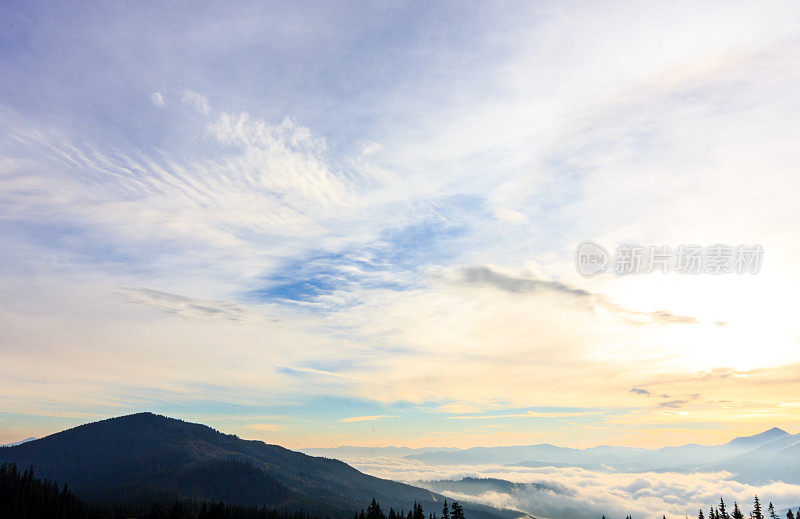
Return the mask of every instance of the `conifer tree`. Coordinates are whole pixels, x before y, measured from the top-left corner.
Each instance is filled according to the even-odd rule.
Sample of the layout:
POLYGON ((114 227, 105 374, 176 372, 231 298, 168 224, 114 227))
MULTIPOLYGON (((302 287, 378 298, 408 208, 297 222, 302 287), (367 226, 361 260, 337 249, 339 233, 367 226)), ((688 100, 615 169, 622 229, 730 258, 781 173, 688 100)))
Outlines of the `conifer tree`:
POLYGON ((444 501, 442 512, 442 519, 450 519, 450 516, 448 504, 446 498, 444 501))
POLYGON ((756 495, 754 499, 754 509, 752 514, 753 518, 754 519, 764 519, 760 502, 758 496, 756 495))
POLYGON ((735 501, 734 506, 734 510, 732 515, 732 519, 744 519, 744 518, 743 514, 739 508, 737 503, 735 501))
POLYGON ((793 511, 790 509, 789 508, 786 515, 787 519, 795 519, 795 517, 793 511))
POLYGON ((718 517, 721 519, 730 519, 730 517, 727 512, 725 506, 723 499, 721 497, 720 502, 720 504, 718 510, 718 517))
POLYGON ((772 502, 770 502, 768 507, 768 511, 770 519, 778 519, 772 502))
POLYGON ((698 519, 705 519, 704 514, 701 508, 699 511, 698 519))
POLYGON ((367 511, 367 515, 366 519, 384 519, 384 515, 380 506, 373 497, 372 501, 368 507, 367 511))

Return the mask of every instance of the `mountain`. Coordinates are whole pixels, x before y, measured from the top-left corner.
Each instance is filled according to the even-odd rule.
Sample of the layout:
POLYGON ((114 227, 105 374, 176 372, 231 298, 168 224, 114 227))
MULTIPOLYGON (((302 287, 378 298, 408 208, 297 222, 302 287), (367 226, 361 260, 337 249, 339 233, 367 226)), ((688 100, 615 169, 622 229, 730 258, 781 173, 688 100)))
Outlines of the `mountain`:
POLYGON ((0 445, 0 447, 10 447, 20 445, 24 443, 32 441, 38 439, 35 437, 30 437, 20 441, 7 444, 0 445))
POLYGON ((452 465, 493 464, 511 464, 527 460, 548 461, 565 463, 570 462, 579 463, 584 457, 581 450, 556 446, 548 444, 539 445, 500 447, 476 447, 468 449, 452 451, 438 451, 408 455, 404 458, 423 462, 427 464, 452 465))
MULTIPOLYGON (((11 461, 22 467, 33 466, 38 476, 68 484, 80 497, 96 501, 128 500, 132 502, 184 499, 222 500, 234 504, 256 504, 288 510, 303 509, 313 515, 351 519, 353 511, 363 509, 374 498, 387 508, 408 509, 416 501, 429 511, 440 510, 443 497, 427 490, 366 475, 338 460, 310 456, 259 441, 251 441, 221 433, 201 424, 190 423, 149 413, 141 413, 83 425, 20 445, 0 448, 0 462, 11 461)), ((511 514, 481 505, 465 505, 469 519, 497 519, 511 514)))
POLYGON ((754 449, 781 439, 784 439, 792 435, 779 428, 775 427, 774 428, 752 436, 744 437, 739 437, 732 440, 725 445, 738 448, 754 449))
POLYGON ((573 449, 546 444, 505 447, 481 447, 447 452, 443 451, 410 454, 405 458, 429 464, 446 465, 479 465, 486 464, 537 467, 547 466, 562 467, 572 466, 595 470, 599 469, 637 472, 648 471, 691 471, 713 469, 728 470, 755 478, 764 478, 770 470, 750 467, 757 459, 766 459, 776 455, 775 464, 785 468, 780 474, 792 481, 800 481, 800 463, 790 466, 797 455, 800 462, 800 449, 797 438, 777 427, 752 436, 736 438, 725 444, 708 446, 693 444, 655 449, 601 446, 584 449, 573 449))
POLYGON ((800 484, 800 434, 792 435, 773 434, 771 441, 759 442, 757 447, 743 454, 726 459, 709 467, 714 470, 726 470, 736 474, 737 480, 754 484, 762 484, 772 481, 783 481, 789 483, 800 484))
POLYGON ((415 454, 437 451, 444 451, 446 452, 459 450, 455 448, 415 448, 388 446, 386 447, 369 447, 341 446, 330 448, 309 448, 301 449, 301 452, 315 456, 331 457, 335 459, 365 457, 386 457, 393 458, 409 456, 415 454))

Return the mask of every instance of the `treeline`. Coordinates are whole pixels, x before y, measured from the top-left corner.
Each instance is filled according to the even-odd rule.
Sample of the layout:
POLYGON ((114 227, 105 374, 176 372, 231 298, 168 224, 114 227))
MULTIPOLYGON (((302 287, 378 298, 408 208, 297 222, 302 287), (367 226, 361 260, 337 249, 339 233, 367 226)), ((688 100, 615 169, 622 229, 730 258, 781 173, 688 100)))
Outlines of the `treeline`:
MULTIPOLYGON (((20 471, 14 463, 3 463, 0 467, 0 519, 317 519, 303 511, 288 512, 274 508, 227 504, 223 502, 210 502, 194 500, 179 500, 169 503, 158 502, 147 504, 128 501, 115 504, 88 503, 80 500, 66 485, 59 487, 58 483, 36 477, 32 468, 20 471)), ((463 508, 456 501, 449 505, 445 500, 440 518, 435 513, 426 516, 421 505, 415 502, 408 513, 390 508, 388 516, 374 498, 367 509, 355 514, 354 519, 464 519, 463 508)))
POLYGON ((384 511, 378 502, 373 498, 365 513, 364 509, 354 515, 354 519, 465 519, 462 506, 457 501, 453 501, 450 506, 445 499, 440 518, 434 513, 429 514, 427 518, 421 504, 415 502, 412 508, 406 513, 404 510, 396 511, 392 508, 389 509, 388 514, 384 511))
POLYGON ((66 486, 59 488, 55 482, 35 478, 32 470, 27 470, 21 473, 14 464, 3 463, 0 467, 0 517, 7 519, 48 518, 56 519, 92 518, 92 510, 78 499, 66 486))
MULTIPOLYGON (((759 497, 755 495, 753 509, 746 515, 735 500, 733 510, 729 512, 722 497, 718 506, 712 506, 709 510, 708 519, 745 519, 745 517, 752 519, 765 519, 765 517, 759 497)), ((775 510, 772 502, 769 501, 766 518, 771 519, 780 519, 775 510)), ((786 519, 795 519, 795 514, 790 508, 786 514, 786 519)), ((703 510, 699 510, 698 519, 706 519, 703 510)), ((797 517, 800 517, 800 510, 798 510, 797 517)))
MULTIPOLYGON (((698 519, 783 519, 776 512, 773 503, 769 502, 765 516, 760 499, 755 496, 752 510, 747 513, 747 516, 735 500, 732 511, 727 506, 721 497, 719 504, 709 508, 708 517, 701 508, 698 514, 698 519)), ((796 514, 790 509, 786 513, 786 519, 800 519, 800 508, 796 514)), ((630 515, 625 519, 633 519, 630 515)), ((662 519, 667 519, 665 514, 662 519)), ((602 519, 606 519, 604 515, 602 519)))
POLYGON ((251 506, 231 505, 222 502, 178 501, 167 504, 163 503, 141 504, 134 503, 106 504, 89 504, 79 499, 66 485, 59 487, 57 483, 35 477, 32 468, 21 472, 15 464, 3 463, 0 467, 0 518, 5 519, 316 519, 302 511, 292 513, 272 508, 251 506))

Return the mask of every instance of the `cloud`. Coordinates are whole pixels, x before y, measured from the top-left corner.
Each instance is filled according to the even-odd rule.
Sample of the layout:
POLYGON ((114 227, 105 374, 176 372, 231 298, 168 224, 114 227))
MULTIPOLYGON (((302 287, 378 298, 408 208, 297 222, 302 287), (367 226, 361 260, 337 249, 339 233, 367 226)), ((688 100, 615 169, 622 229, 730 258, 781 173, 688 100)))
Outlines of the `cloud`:
POLYGON ((373 421, 382 419, 396 417, 393 415, 372 415, 370 416, 357 416, 345 418, 339 420, 340 423, 347 423, 367 421, 373 421))
POLYGON ((325 143, 323 139, 313 137, 309 129, 295 124, 290 118, 285 118, 279 125, 272 125, 262 120, 253 119, 246 113, 235 115, 223 113, 216 121, 208 125, 207 131, 234 153, 227 157, 223 167, 233 175, 240 171, 246 173, 251 180, 263 189, 271 189, 288 197, 282 203, 314 212, 313 204, 325 209, 344 203, 354 182, 343 173, 332 172, 324 158, 325 143))
MULTIPOLYGON (((683 399, 675 399, 663 401, 658 404, 658 407, 665 408, 680 408, 684 407, 691 402, 697 400, 701 399, 701 394, 692 394, 683 399)), ((671 398, 670 395, 664 394, 660 396, 667 399, 671 398)))
POLYGON ((603 515, 609 517, 640 516, 695 516, 701 507, 706 513, 710 505, 717 505, 721 496, 728 503, 738 502, 747 514, 755 494, 765 503, 772 501, 778 510, 800 502, 800 485, 777 482, 759 486, 740 483, 729 472, 711 472, 681 473, 659 472, 623 473, 575 468, 540 467, 535 468, 482 465, 441 466, 424 464, 417 461, 394 458, 363 458, 345 458, 346 462, 371 475, 413 483, 442 493, 451 498, 518 510, 534 517, 562 517, 572 519, 586 519, 603 515), (494 490, 489 482, 474 481, 457 492, 445 490, 453 486, 448 480, 459 480, 464 477, 481 478, 495 478, 518 483, 505 491, 494 490), (438 485, 436 480, 445 480, 443 485, 438 485))
POLYGON ((530 223, 530 219, 521 212, 505 207, 497 207, 494 212, 494 216, 498 219, 512 224, 519 225, 530 223))
POLYGON ((183 103, 193 108, 202 114, 208 116, 210 111, 208 100, 206 97, 189 89, 184 89, 181 93, 181 99, 183 103))
POLYGON ((649 396, 651 395, 650 391, 649 391, 645 389, 637 388, 633 388, 629 391, 632 393, 640 395, 649 396))
POLYGON ((455 402, 457 403, 450 403, 444 404, 436 408, 436 410, 444 413, 451 414, 476 414, 484 412, 485 408, 473 405, 462 403, 455 402))
POLYGON ((532 293, 543 291, 551 291, 566 294, 581 299, 586 298, 591 299, 593 294, 585 290, 573 288, 559 282, 506 275, 496 271, 490 267, 484 265, 463 267, 461 271, 463 283, 473 285, 488 285, 504 291, 517 294, 532 293))
MULTIPOLYGON (((658 436, 717 438, 721 432, 769 422, 794 423, 797 417, 778 405, 796 382, 798 354, 795 308, 785 297, 797 289, 797 112, 796 5, 779 2, 728 9, 686 3, 626 4, 624 10, 573 4, 503 12, 481 7, 459 11, 444 35, 438 7, 405 5, 392 45, 374 35, 387 11, 343 8, 316 17, 290 6, 269 17, 255 7, 186 16, 177 2, 170 17, 130 5, 70 18, 19 12, 20 38, 41 43, 36 49, 5 47, 0 58, 14 74, 0 75, 0 197, 2 408, 53 414, 91 409, 95 416, 168 397, 206 407, 210 398, 253 407, 278 397, 303 402, 308 394, 341 395, 370 402, 388 415, 394 402, 420 406, 419 438, 387 427, 386 442, 510 443, 558 438, 577 443, 620 440, 632 445, 660 441, 658 436), (577 278, 572 245, 586 239, 609 244, 762 243, 770 258, 758 276, 645 276, 577 278), (573 418, 582 428, 543 418, 532 431, 523 420, 497 418, 506 431, 462 430, 435 411, 445 402, 500 415, 546 405, 572 406, 576 402, 617 414, 573 418), (197 90, 169 90, 187 109, 130 117, 154 85, 184 85, 187 58, 197 90), (703 394, 671 416, 628 390, 645 386, 656 395, 703 394), (17 95, 59 83, 58 97, 17 95), (177 16, 189 23, 178 37, 168 21, 177 16), (78 34, 87 52, 69 52, 78 34), (324 71, 324 78, 297 74, 298 69, 324 71), (94 110, 85 110, 87 95, 97 102, 94 110), (117 286, 136 287, 120 298, 117 286), (60 369, 41 366, 45 355, 60 369), (363 65, 396 62, 398 68, 363 65)), ((326 442, 319 432, 305 430, 285 440, 326 442)), ((318 409, 297 410, 316 419, 318 409)))
POLYGON ((223 113, 217 121, 196 131, 196 136, 205 139, 204 150, 184 160, 165 153, 147 155, 83 143, 77 145, 55 131, 45 134, 25 124, 17 125, 0 150, 19 149, 33 160, 14 174, 0 177, 4 192, 2 198, 5 218, 24 218, 27 226, 47 227, 48 213, 67 214, 72 237, 67 243, 60 232, 54 232, 44 247, 69 247, 96 262, 111 248, 120 257, 133 262, 150 255, 169 256, 184 265, 202 261, 217 274, 231 268, 250 277, 262 273, 271 263, 270 257, 289 256, 314 247, 320 243, 301 243, 303 238, 324 235, 335 215, 346 217, 346 193, 353 183, 329 170, 308 130, 286 121, 275 127, 241 114, 235 117, 223 113), (280 244, 275 236, 285 236, 280 244))
POLYGON ((150 99, 153 105, 160 107, 166 106, 166 102, 163 96, 160 92, 155 92, 151 94, 150 99))
POLYGON ((452 416, 446 417, 449 419, 470 420, 481 419, 518 418, 563 418, 595 415, 600 413, 595 411, 549 412, 528 411, 523 413, 500 414, 486 415, 474 415, 452 416))
POLYGON ((249 429, 257 431, 267 431, 272 432, 282 430, 282 426, 279 424, 272 424, 264 423, 262 424, 252 424, 245 426, 249 429))
POLYGON ((131 302, 141 304, 153 309, 169 313, 173 313, 191 319, 222 319, 237 321, 244 319, 248 312, 246 308, 237 304, 221 301, 204 301, 175 294, 144 288, 126 288, 120 287, 117 292, 131 302))
POLYGON ((660 407, 671 408, 680 408, 685 406, 688 402, 688 400, 670 400, 668 401, 661 402, 657 405, 660 407))
POLYGON ((533 277, 513 276, 499 272, 485 265, 461 267, 461 276, 460 283, 473 286, 490 286, 500 290, 514 294, 533 294, 548 292, 562 295, 593 311, 600 308, 610 311, 621 318, 627 323, 632 325, 647 324, 695 324, 699 322, 695 317, 676 315, 663 310, 648 312, 631 310, 609 301, 605 295, 597 294, 556 281, 543 280, 533 277))
POLYGON ((375 142, 366 142, 361 147, 361 154, 365 156, 369 156, 378 153, 384 149, 383 145, 375 142))

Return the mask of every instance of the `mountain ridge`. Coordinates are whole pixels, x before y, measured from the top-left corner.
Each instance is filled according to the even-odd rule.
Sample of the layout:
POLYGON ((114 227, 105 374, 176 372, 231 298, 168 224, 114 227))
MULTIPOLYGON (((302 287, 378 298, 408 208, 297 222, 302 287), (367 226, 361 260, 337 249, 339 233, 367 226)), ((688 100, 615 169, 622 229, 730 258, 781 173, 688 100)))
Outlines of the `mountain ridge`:
POLYGON ((315 455, 334 454, 355 455, 394 454, 403 453, 410 457, 421 454, 442 454, 458 452, 497 449, 536 448, 568 449, 574 451, 594 451, 623 450, 631 452, 658 451, 691 447, 700 448, 720 447, 727 445, 740 445, 746 442, 763 438, 763 443, 782 437, 791 436, 791 434, 778 427, 772 428, 753 435, 734 438, 723 444, 713 444, 709 445, 694 443, 672 446, 657 447, 653 448, 616 446, 612 445, 601 445, 584 448, 563 447, 550 443, 504 446, 475 446, 464 449, 449 447, 421 447, 417 448, 401 446, 363 446, 343 445, 332 447, 312 447, 299 449, 300 452, 315 455))
POLYGON ((39 438, 33 437, 29 437, 22 440, 5 444, 0 445, 0 448, 5 447, 11 447, 23 444, 24 443, 38 439, 39 438))
POLYGON ((728 470, 753 482, 765 482, 776 478, 800 483, 800 434, 794 436, 776 426, 760 433, 735 438, 723 444, 711 445, 688 444, 651 449, 630 447, 599 446, 582 449, 555 446, 547 443, 526 446, 478 447, 449 452, 438 451, 408 455, 406 459, 429 464, 446 465, 470 465, 493 464, 512 466, 541 467, 545 466, 564 467, 572 466, 593 470, 611 470, 637 472, 651 471, 656 472, 674 471, 687 472, 710 470, 728 470), (770 460, 770 467, 778 467, 777 471, 764 468, 764 464, 752 464, 753 459, 770 460))
MULTIPOLYGON (((0 449, 0 461, 16 462, 18 466, 31 466, 43 477, 67 484, 79 495, 96 500, 110 500, 120 496, 135 501, 184 498, 226 501, 235 504, 257 504, 288 510, 303 509, 316 515, 350 519, 354 511, 365 508, 373 497, 387 507, 409 509, 415 500, 432 511, 440 508, 443 497, 428 490, 367 475, 339 460, 311 456, 257 440, 246 440, 214 430, 210 427, 150 413, 138 413, 81 425, 20 445, 0 449)), ((511 514, 485 506, 465 504, 473 519, 509 518, 511 514)))

